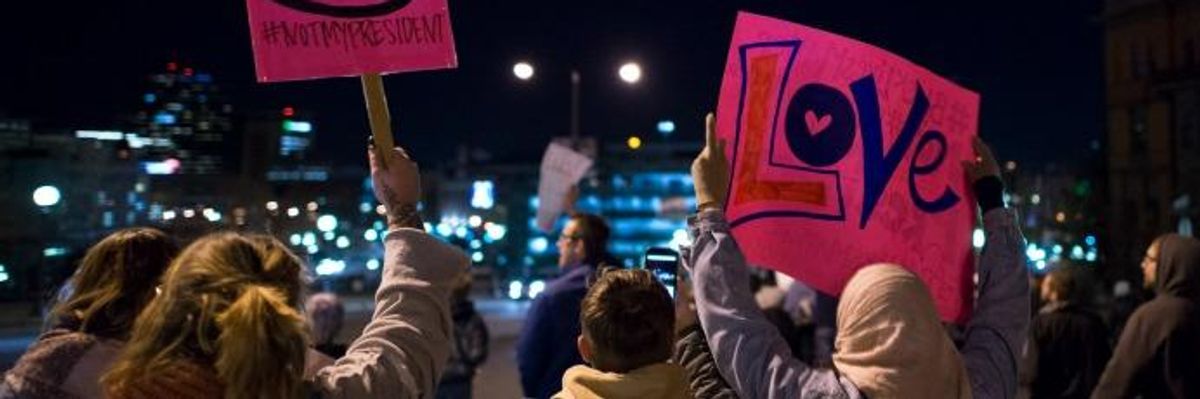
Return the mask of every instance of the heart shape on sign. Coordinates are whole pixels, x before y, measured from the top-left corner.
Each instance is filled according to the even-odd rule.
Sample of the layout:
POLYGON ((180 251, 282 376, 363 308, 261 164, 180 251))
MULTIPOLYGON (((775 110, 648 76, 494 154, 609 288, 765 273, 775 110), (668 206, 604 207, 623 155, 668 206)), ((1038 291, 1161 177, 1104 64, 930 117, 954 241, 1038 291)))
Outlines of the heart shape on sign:
POLYGON ((815 136, 822 132, 829 126, 832 121, 832 116, 828 114, 824 115, 818 117, 814 111, 810 110, 805 113, 805 120, 809 133, 815 136))

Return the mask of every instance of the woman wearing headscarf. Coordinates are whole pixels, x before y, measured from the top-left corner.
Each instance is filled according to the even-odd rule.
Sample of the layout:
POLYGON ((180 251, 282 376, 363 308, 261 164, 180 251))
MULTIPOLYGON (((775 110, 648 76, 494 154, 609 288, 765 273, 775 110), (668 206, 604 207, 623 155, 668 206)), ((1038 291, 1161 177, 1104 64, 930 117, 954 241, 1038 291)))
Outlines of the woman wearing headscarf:
POLYGON ((1157 238, 1148 249, 1142 264, 1146 284, 1154 288, 1157 297, 1137 309, 1127 322, 1112 356, 1093 394, 1093 398, 1122 398, 1139 396, 1149 398, 1200 398, 1200 308, 1196 307, 1200 299, 1200 242, 1193 238, 1170 234, 1157 238))
POLYGON ((1016 350, 1022 346, 1029 321, 1029 287, 1022 250, 1024 241, 1014 221, 1014 213, 1004 208, 997 164, 982 140, 974 143, 978 160, 963 162, 979 199, 987 240, 978 269, 978 297, 962 348, 956 349, 940 322, 929 293, 920 280, 897 265, 873 265, 862 269, 849 281, 838 306, 833 370, 814 369, 794 358, 782 337, 758 310, 747 288, 746 262, 721 211, 729 183, 729 166, 709 115, 707 146, 694 163, 692 169, 700 212, 690 223, 695 245, 685 250, 683 259, 692 272, 698 313, 716 364, 725 379, 742 398, 788 398, 811 397, 854 398, 1007 398, 1015 395, 1017 383, 1016 350))

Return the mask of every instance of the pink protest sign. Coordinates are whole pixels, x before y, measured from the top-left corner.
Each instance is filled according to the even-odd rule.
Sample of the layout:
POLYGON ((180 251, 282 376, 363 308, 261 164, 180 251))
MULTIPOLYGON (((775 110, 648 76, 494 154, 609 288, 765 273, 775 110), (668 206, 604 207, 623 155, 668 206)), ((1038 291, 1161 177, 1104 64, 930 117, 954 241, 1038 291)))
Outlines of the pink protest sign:
POLYGON ((455 68, 457 63, 446 0, 247 0, 251 34, 258 82, 269 82, 316 78, 448 68, 455 68))
POLYGON ((889 262, 903 265, 921 277, 928 286, 944 320, 964 321, 971 309, 973 256, 970 238, 977 211, 959 160, 973 158, 971 141, 977 130, 979 96, 882 49, 829 33, 779 20, 743 13, 738 17, 719 99, 718 132, 726 141, 734 173, 725 212, 738 242, 751 263, 784 272, 828 294, 837 295, 857 269, 873 263, 889 262))

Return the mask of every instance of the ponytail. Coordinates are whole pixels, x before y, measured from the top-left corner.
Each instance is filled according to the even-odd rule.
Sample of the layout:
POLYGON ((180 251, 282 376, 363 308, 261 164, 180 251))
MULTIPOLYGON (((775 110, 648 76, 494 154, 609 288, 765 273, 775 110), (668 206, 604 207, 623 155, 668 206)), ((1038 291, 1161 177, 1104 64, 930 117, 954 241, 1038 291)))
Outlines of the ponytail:
POLYGON ((215 367, 219 378, 226 384, 226 399, 271 397, 282 398, 297 398, 303 396, 302 377, 305 360, 307 336, 304 318, 289 303, 286 295, 275 288, 257 284, 249 284, 244 287, 236 299, 215 318, 220 332, 218 339, 215 367))

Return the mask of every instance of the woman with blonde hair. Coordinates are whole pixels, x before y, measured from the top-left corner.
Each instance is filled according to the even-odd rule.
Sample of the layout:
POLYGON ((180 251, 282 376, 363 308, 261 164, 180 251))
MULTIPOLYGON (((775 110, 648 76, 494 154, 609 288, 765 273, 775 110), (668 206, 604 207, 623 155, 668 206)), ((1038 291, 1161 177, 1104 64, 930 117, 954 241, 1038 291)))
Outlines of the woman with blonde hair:
POLYGON ((295 398, 318 394, 325 397, 431 397, 449 352, 450 322, 448 298, 453 279, 469 264, 463 252, 426 234, 415 207, 420 196, 418 167, 398 148, 387 154, 386 168, 371 155, 372 177, 377 198, 386 206, 389 230, 384 239, 384 268, 373 317, 342 358, 335 361, 307 349, 310 340, 305 319, 299 308, 302 293, 304 269, 299 260, 282 244, 272 238, 223 234, 206 237, 188 247, 172 265, 164 280, 161 293, 138 319, 128 346, 113 370, 102 379, 108 395, 114 398, 170 397, 175 398, 295 398))
POLYGON ((99 397, 101 393, 98 383, 99 377, 115 359, 127 339, 138 314, 154 296, 160 277, 178 251, 178 247, 170 237, 158 230, 150 228, 133 228, 115 232, 90 248, 82 259, 76 272, 68 283, 74 287, 72 293, 50 311, 50 327, 26 352, 13 368, 6 373, 0 389, 0 398, 17 397, 25 398, 62 397, 99 397))

